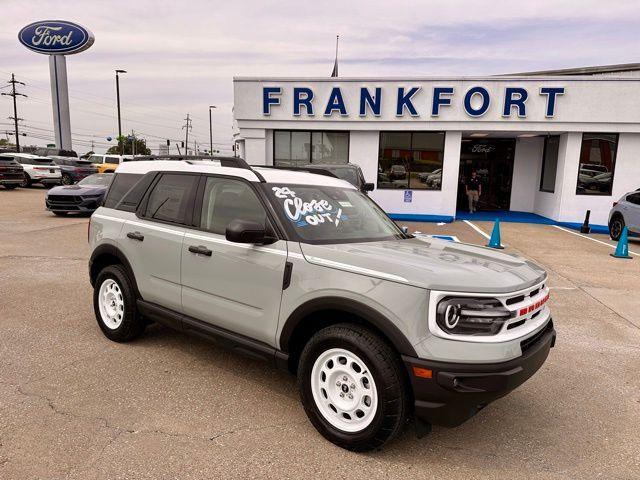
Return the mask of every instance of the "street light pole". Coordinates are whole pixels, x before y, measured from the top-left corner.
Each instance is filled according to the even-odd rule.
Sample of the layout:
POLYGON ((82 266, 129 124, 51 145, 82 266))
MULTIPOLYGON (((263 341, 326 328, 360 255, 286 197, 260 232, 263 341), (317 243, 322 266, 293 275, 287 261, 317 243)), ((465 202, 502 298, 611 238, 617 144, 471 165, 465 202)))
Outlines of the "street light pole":
POLYGON ((212 119, 212 109, 216 109, 216 105, 212 105, 210 106, 209 107, 209 113, 210 133, 210 156, 213 156, 213 140, 212 119))
POLYGON ((121 116, 120 103, 119 80, 119 73, 128 73, 124 70, 118 69, 115 70, 116 76, 116 85, 117 103, 118 125, 118 140, 121 146, 120 149, 120 154, 123 155, 124 153, 124 143, 122 140, 122 135, 121 116))

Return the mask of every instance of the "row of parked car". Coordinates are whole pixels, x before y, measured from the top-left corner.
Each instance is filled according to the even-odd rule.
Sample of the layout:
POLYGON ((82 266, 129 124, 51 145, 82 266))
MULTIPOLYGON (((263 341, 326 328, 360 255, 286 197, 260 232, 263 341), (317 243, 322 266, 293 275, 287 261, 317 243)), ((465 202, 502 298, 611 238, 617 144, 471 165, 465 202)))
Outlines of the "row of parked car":
POLYGON ((35 184, 40 184, 46 187, 57 185, 72 185, 91 175, 98 173, 113 173, 119 164, 128 160, 132 160, 133 156, 103 155, 92 155, 86 159, 79 158, 75 152, 57 149, 48 148, 37 150, 35 154, 12 152, 0 152, 0 184, 9 190, 19 187, 29 187, 35 184))

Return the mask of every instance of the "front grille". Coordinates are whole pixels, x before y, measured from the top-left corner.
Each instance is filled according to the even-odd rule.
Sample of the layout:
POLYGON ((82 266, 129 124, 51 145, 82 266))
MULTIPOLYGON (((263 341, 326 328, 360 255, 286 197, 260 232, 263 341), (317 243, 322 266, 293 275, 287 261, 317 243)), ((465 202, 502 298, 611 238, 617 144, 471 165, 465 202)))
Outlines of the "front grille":
POLYGON ((535 345, 544 335, 553 329, 553 322, 551 319, 544 328, 537 333, 530 337, 520 342, 521 349, 523 354, 529 349, 535 345))
POLYGON ((82 197, 78 196, 56 195, 49 195, 48 199, 50 203, 55 204, 78 204, 82 202, 82 197))

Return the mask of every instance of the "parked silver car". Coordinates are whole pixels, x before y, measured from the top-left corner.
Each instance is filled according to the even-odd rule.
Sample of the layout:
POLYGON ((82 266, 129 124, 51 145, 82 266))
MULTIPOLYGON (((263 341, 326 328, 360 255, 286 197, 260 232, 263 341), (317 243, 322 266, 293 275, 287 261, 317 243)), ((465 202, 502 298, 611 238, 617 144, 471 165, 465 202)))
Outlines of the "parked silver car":
POLYGON ((456 426, 524 382, 541 367, 556 339, 548 304, 549 292, 546 272, 529 260, 483 247, 405 234, 371 199, 344 180, 305 172, 248 166, 242 159, 222 159, 218 161, 147 161, 124 163, 117 169, 103 206, 94 212, 89 225, 90 270, 95 316, 104 335, 113 341, 124 342, 139 336, 151 320, 207 337, 266 360, 297 375, 302 404, 312 424, 324 437, 344 448, 356 451, 376 449, 395 436, 413 414, 423 432, 433 424, 456 426))
POLYGON ((624 195, 616 202, 614 202, 609 217, 609 227, 610 237, 614 240, 618 241, 624 227, 627 226, 629 231, 636 233, 640 233, 640 191, 634 192, 630 192, 624 195))

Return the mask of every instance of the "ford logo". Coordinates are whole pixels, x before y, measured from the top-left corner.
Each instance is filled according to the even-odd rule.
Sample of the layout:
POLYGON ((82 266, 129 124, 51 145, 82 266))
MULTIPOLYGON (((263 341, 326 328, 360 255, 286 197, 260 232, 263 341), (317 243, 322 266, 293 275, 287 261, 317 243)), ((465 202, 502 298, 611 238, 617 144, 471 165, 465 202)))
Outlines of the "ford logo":
POLYGON ((48 21, 38 21, 24 27, 18 34, 19 41, 28 48, 36 52, 50 55, 55 54, 71 54, 80 52, 89 48, 94 42, 94 36, 89 30, 77 24, 71 22, 55 20, 48 21))

